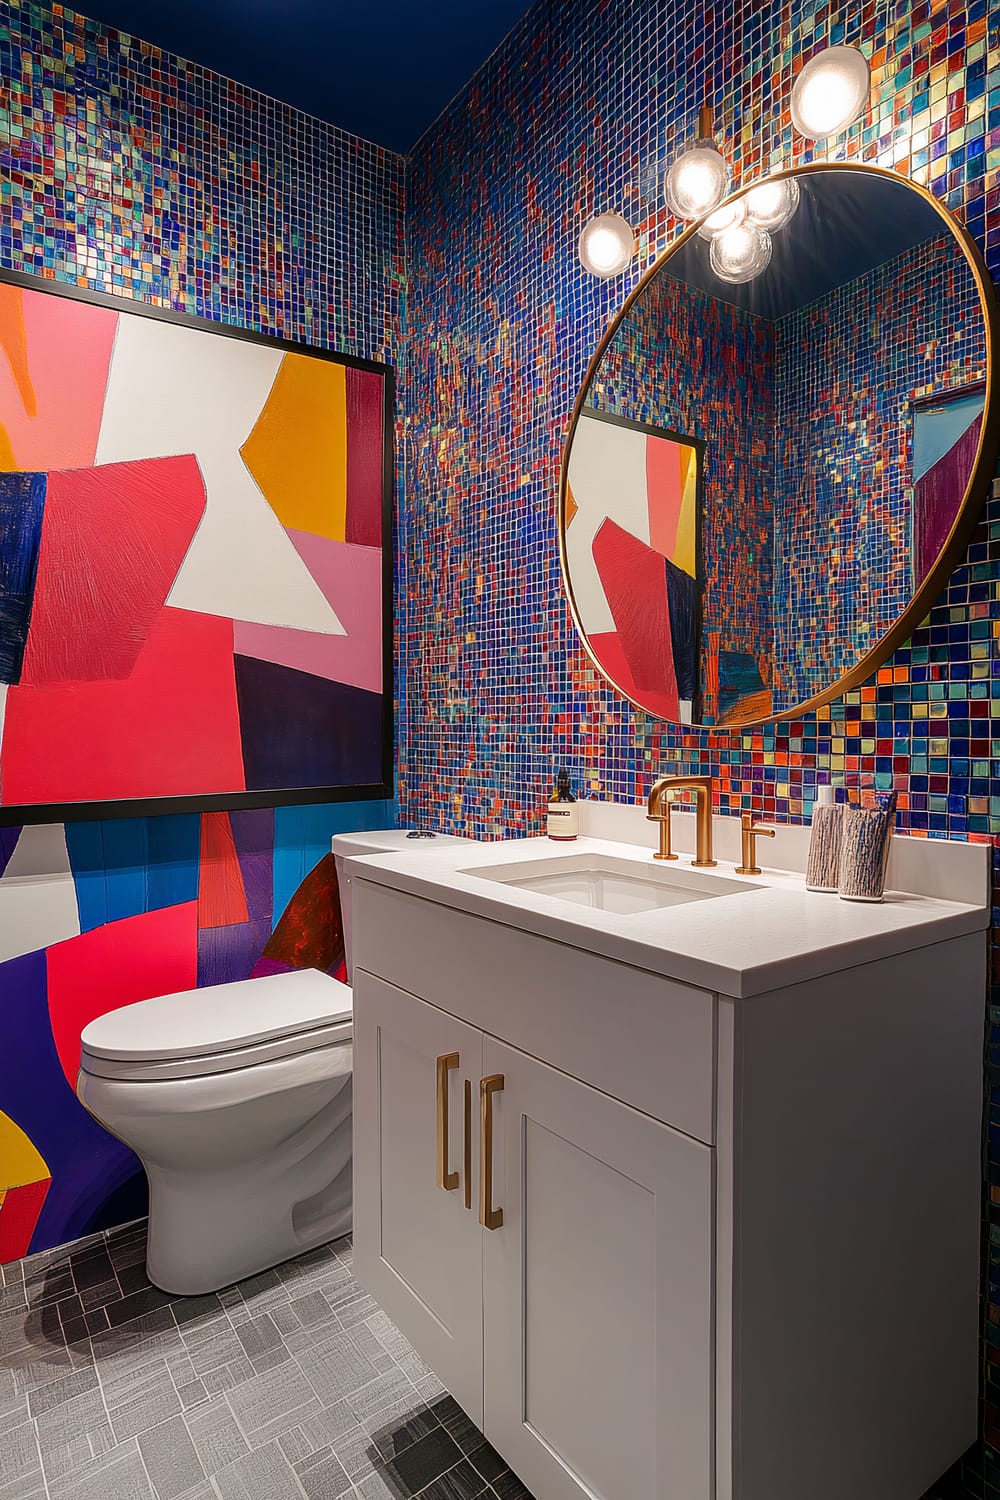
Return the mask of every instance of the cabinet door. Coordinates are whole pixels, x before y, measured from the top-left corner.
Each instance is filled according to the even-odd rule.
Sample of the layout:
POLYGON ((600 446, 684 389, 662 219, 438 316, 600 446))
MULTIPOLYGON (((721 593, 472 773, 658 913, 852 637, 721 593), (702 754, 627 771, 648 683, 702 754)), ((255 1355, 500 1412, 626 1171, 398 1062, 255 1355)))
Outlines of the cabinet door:
POLYGON ((713 1481, 713 1154, 711 1149, 487 1036, 484 1041, 484 1074, 503 1076, 503 1088, 492 1094, 494 1207, 502 1212, 503 1225, 483 1235, 485 1433, 532 1492, 549 1500, 624 1500, 710 1500, 713 1481))
POLYGON ((475 1160, 470 1124, 466 1127, 465 1084, 468 1080, 476 1103, 481 1072, 482 1033, 363 971, 356 971, 354 987, 354 1225, 356 1274, 472 1418, 482 1423, 482 1233, 478 1221, 475 1185, 466 1164, 475 1160), (447 1104, 447 1162, 440 1162, 442 1105, 447 1104), (437 1184, 442 1166, 455 1185, 445 1192, 437 1184))

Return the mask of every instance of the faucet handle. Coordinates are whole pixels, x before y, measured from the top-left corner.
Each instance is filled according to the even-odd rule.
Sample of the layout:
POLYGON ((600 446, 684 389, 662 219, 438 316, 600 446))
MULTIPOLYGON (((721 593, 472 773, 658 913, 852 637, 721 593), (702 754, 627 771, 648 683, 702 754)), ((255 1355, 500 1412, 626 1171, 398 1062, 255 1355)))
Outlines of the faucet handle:
POLYGON ((775 830, 764 825, 755 825, 753 812, 742 812, 741 817, 741 864, 734 873, 745 875, 755 875, 763 872, 756 862, 756 839, 761 836, 775 838, 775 830))
POLYGON ((671 829, 670 824, 671 808, 674 801, 674 792, 667 791, 660 800, 661 813, 657 814, 648 814, 647 821, 659 822, 659 850, 654 853, 653 858, 659 860, 677 860, 679 856, 671 851, 671 829))

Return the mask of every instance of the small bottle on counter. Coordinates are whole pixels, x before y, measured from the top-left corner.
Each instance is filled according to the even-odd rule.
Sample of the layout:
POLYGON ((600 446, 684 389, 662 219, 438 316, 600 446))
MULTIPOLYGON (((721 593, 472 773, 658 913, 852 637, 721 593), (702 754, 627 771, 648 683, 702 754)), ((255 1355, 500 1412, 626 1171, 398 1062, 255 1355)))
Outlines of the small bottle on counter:
POLYGON ((828 783, 819 787, 816 801, 813 808, 811 832, 807 863, 806 888, 811 891, 837 893, 839 884, 842 835, 844 808, 836 802, 834 787, 828 783))
POLYGON ((557 774, 555 789, 547 805, 547 833, 549 838, 555 840, 572 840, 578 836, 579 824, 579 813, 577 801, 570 788, 569 774, 563 767, 557 774))

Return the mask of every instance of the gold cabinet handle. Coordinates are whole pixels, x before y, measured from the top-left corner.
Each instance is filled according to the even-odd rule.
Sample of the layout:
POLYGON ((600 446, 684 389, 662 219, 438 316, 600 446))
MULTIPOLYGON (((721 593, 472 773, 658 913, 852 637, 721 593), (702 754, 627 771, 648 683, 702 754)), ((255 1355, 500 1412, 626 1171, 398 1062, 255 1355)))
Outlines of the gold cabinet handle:
POLYGON ((492 1206, 493 1170, 493 1111, 492 1100, 493 1094, 503 1090, 505 1081, 503 1073, 481 1079, 480 1086, 481 1122, 480 1199, 480 1222, 486 1229, 495 1230, 503 1226, 503 1210, 492 1206))
POLYGON ((471 1210, 472 1206, 472 1083, 467 1078, 464 1082, 464 1205, 467 1210, 471 1210))
POLYGON ((459 1174, 448 1170, 449 1147, 449 1071, 459 1067, 459 1054, 454 1052, 437 1057, 437 1187, 444 1191, 452 1191, 459 1186, 459 1174))

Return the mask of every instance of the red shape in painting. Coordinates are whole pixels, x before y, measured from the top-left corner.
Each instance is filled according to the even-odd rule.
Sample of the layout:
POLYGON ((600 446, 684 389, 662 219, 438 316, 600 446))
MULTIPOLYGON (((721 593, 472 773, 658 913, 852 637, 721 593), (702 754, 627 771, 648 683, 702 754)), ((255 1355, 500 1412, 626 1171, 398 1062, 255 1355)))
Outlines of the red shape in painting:
POLYGON ((190 902, 112 922, 48 948, 46 956, 50 1026, 62 1068, 74 1090, 79 1069, 81 1032, 90 1021, 113 1010, 152 997, 196 988, 197 981, 197 902, 190 902))
POLYGON ((0 1200, 0 1265, 16 1260, 27 1254, 32 1236, 51 1184, 51 1178, 46 1178, 26 1185, 8 1189, 0 1200))
POLYGON ((0 359, 0 411, 17 469, 37 472, 90 467, 95 461, 119 313, 47 292, 26 290, 7 284, 0 286, 0 331, 7 357, 0 359))
POLYGON ((201 822, 198 902, 200 930, 248 922, 249 915, 243 878, 229 814, 223 811, 202 814, 201 822))
POLYGON ((275 965, 296 969, 313 968, 328 972, 341 960, 344 950, 339 894, 334 858, 332 853, 321 859, 297 889, 276 926, 253 973, 253 977, 280 971, 275 965))
POLYGON ((383 447, 383 376, 377 373, 349 367, 345 371, 347 428, 347 490, 345 542, 379 548, 382 539, 383 447))
POLYGON ((648 437, 646 441, 646 474, 650 543, 654 549, 665 557, 673 559, 682 500, 681 479, 681 450, 677 443, 658 438, 648 437))
POLYGON ((663 556, 610 519, 605 519, 592 541, 593 556, 616 628, 620 648, 633 682, 644 705, 666 718, 679 718, 679 696, 674 664, 663 556))
POLYGON ((23 686, 128 678, 162 608, 206 505, 205 487, 196 457, 189 455, 49 473, 33 604, 21 678, 23 686))
POLYGON ((128 680, 9 687, 0 761, 0 784, 6 804, 192 795, 245 790, 233 655, 233 621, 167 607, 163 608, 128 680))

